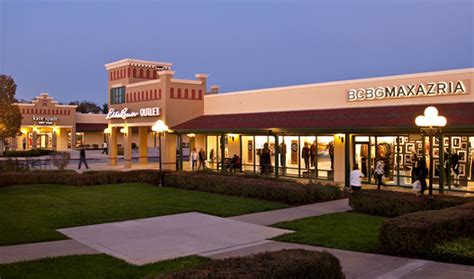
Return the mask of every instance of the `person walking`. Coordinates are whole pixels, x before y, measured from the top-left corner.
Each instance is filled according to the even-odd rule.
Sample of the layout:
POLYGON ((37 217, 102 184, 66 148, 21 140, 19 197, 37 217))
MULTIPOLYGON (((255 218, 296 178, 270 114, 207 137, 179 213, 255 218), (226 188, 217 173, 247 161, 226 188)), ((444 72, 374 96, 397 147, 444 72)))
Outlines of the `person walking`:
POLYGON ((196 150, 196 148, 194 148, 190 155, 190 160, 192 172, 193 171, 196 169, 197 165, 198 158, 198 154, 196 150))
POLYGON ((364 175, 359 169, 359 168, 357 164, 356 163, 353 169, 350 174, 350 185, 351 189, 349 189, 353 192, 361 190, 361 178, 365 176, 364 175))
POLYGON ((102 150, 103 149, 101 154, 102 154, 106 153, 104 154, 108 155, 108 145, 106 141, 104 141, 102 146, 102 150))
POLYGON ((203 169, 201 170, 205 170, 205 164, 206 156, 205 151, 201 148, 198 155, 199 159, 199 161, 198 170, 203 169))
POLYGON ((383 183, 383 179, 384 173, 385 163, 383 159, 379 159, 376 164, 375 173, 377 181, 377 190, 380 190, 380 188, 383 183))
POLYGON ((427 185, 426 180, 428 173, 427 165, 426 164, 426 160, 423 158, 422 158, 418 161, 418 165, 416 171, 416 180, 420 181, 421 185, 421 187, 420 194, 423 195, 425 190, 427 189, 427 185))
POLYGON ((80 150, 80 154, 79 163, 78 169, 82 169, 81 168, 82 163, 84 163, 85 167, 88 169, 89 169, 86 159, 86 155, 85 148, 81 148, 80 150))

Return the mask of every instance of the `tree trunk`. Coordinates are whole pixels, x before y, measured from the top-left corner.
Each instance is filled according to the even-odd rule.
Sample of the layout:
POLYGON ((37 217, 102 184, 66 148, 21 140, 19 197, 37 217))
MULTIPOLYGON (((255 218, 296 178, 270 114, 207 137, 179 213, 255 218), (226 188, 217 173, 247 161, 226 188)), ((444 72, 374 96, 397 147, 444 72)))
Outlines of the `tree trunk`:
POLYGON ((4 142, 4 138, 0 138, 0 156, 4 156, 4 151, 5 147, 4 142))

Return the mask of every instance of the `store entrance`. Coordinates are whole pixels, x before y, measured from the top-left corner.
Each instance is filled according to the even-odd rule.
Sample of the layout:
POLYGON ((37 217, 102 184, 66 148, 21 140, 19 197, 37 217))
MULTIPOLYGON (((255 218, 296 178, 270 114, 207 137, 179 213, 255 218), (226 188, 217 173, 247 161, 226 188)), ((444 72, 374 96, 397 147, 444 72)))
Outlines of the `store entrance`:
POLYGON ((353 163, 357 164, 357 165, 364 176, 361 180, 365 182, 370 183, 371 171, 369 166, 371 165, 369 142, 359 142, 355 144, 355 157, 354 155, 355 162, 353 163))
POLYGON ((40 133, 38 134, 37 135, 37 146, 38 148, 47 149, 52 149, 52 133, 40 133))

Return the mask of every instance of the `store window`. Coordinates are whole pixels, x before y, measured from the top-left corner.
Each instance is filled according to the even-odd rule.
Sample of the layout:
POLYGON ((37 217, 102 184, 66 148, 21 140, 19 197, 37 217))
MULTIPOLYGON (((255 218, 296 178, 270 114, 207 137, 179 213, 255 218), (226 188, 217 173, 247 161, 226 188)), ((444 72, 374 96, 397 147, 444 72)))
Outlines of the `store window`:
POLYGON ((110 103, 113 104, 120 104, 125 103, 125 87, 119 87, 115 88, 111 88, 110 91, 110 103))

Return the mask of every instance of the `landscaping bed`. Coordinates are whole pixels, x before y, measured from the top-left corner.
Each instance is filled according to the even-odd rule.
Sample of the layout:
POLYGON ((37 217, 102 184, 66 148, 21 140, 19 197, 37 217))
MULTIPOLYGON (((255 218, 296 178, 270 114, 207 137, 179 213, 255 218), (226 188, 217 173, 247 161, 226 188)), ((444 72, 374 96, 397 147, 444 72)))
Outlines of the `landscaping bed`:
POLYGON ((319 202, 339 199, 344 198, 344 194, 338 187, 320 184, 302 184, 291 180, 265 179, 242 176, 243 175, 221 175, 204 172, 169 172, 164 177, 164 186, 190 190, 202 191, 234 196, 250 197, 259 199, 275 201, 291 204, 299 204, 319 202))
POLYGON ((434 199, 430 201, 427 196, 417 196, 412 193, 390 191, 370 190, 364 190, 362 191, 352 193, 349 197, 349 204, 355 211, 373 215, 389 217, 394 217, 420 211, 440 209, 447 208, 463 204, 469 202, 474 201, 474 199, 461 197, 452 196, 436 195, 434 199))
POLYGON ((322 252, 310 251, 298 249, 292 250, 284 250, 273 252, 267 252, 249 256, 243 257, 230 258, 221 260, 214 260, 200 266, 179 272, 170 274, 163 276, 157 276, 153 278, 182 279, 206 279, 229 278, 259 278, 263 279, 278 278, 315 278, 338 279, 345 278, 339 260, 334 256, 327 252, 322 252))

